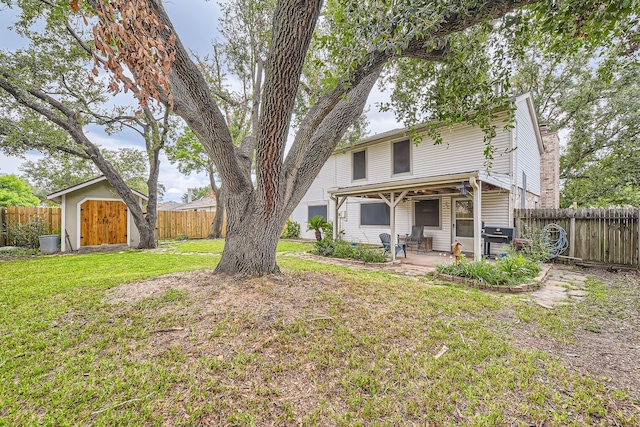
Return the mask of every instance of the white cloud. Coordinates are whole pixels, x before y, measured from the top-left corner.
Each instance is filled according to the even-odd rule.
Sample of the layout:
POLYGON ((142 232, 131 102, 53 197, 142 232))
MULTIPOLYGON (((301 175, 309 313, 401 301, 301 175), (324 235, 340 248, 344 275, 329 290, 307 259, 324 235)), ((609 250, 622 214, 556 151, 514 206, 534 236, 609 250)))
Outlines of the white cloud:
POLYGON ((19 169, 23 162, 30 160, 31 161, 36 161, 44 157, 38 152, 33 151, 24 154, 23 158, 14 156, 7 156, 3 154, 0 154, 0 174, 10 174, 21 175, 22 173, 19 169))
POLYGON ((160 159, 161 161, 159 181, 165 186, 166 190, 162 201, 181 201, 181 196, 186 193, 188 188, 203 187, 209 184, 209 180, 206 174, 202 173, 193 173, 187 176, 179 172, 176 166, 171 164, 168 160, 165 155, 161 155, 160 159))

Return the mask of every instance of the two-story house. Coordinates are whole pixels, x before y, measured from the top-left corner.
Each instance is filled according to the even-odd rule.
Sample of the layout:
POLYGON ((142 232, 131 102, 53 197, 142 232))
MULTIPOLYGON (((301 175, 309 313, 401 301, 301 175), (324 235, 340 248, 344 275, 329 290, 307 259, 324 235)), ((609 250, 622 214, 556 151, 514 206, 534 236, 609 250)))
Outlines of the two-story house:
MULTIPOLYGON (((512 129, 500 129, 491 142, 496 148, 491 167, 487 167, 482 129, 465 124, 441 129, 443 144, 435 145, 426 135, 420 144, 414 145, 408 137, 406 129, 395 130, 365 138, 348 148, 333 154, 292 214, 292 220, 299 222, 305 231, 308 219, 320 214, 334 224, 334 234, 343 230, 342 239, 364 243, 380 243, 379 233, 390 233, 394 241, 397 237, 411 232, 412 225, 424 225, 425 236, 432 236, 433 250, 450 252, 454 241, 462 242, 464 251, 480 256, 482 252, 481 224, 506 227, 513 226, 513 208, 558 207, 558 137, 538 124, 531 94, 524 94, 511 99, 516 112, 512 129)), ((313 238, 313 232, 308 230, 302 237, 313 238)))

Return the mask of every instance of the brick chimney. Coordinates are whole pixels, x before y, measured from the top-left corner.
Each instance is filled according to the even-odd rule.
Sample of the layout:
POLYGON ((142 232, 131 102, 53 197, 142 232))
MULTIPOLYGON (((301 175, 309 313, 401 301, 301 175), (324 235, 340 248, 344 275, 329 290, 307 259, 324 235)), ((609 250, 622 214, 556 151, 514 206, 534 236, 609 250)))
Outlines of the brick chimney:
POLYGON ((559 208, 559 165, 560 153, 559 138, 557 132, 550 132, 546 124, 541 124, 540 129, 544 148, 544 152, 541 157, 541 175, 540 179, 541 191, 540 208, 545 209, 555 209, 559 208))

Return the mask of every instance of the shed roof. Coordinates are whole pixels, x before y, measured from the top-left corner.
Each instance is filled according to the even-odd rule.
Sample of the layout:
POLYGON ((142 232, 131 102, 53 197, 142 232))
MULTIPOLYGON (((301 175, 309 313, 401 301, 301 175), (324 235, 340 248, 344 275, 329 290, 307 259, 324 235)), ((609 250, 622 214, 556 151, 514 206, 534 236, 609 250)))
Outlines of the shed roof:
MULTIPOLYGON (((60 191, 52 193, 47 196, 47 199, 52 200, 61 197, 61 196, 69 193, 74 192, 108 179, 103 175, 92 179, 69 187, 60 191)), ((148 196, 133 189, 131 189, 133 193, 139 197, 143 198, 144 200, 148 200, 148 196)))

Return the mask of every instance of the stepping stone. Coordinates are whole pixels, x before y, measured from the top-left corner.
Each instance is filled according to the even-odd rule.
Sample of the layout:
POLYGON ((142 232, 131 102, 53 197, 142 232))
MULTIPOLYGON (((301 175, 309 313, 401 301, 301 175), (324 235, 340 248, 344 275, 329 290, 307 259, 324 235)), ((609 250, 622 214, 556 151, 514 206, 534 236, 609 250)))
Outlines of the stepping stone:
POLYGON ((588 292, 583 290, 571 290, 567 292, 569 293, 567 294, 573 297, 582 297, 586 296, 588 292))
POLYGON ((554 304, 552 301, 542 300, 544 301, 535 301, 535 303, 547 309, 552 309, 554 304))
POLYGON ((561 286, 545 284, 544 289, 551 291, 560 292, 566 292, 567 290, 566 288, 561 286))
POLYGON ((560 278, 561 280, 577 282, 582 282, 586 281, 587 278, 585 276, 579 275, 560 275, 560 278))
POLYGON ((573 285, 567 282, 560 280, 549 280, 545 282, 546 287, 547 286, 554 286, 566 288, 571 287, 573 287, 573 285))

